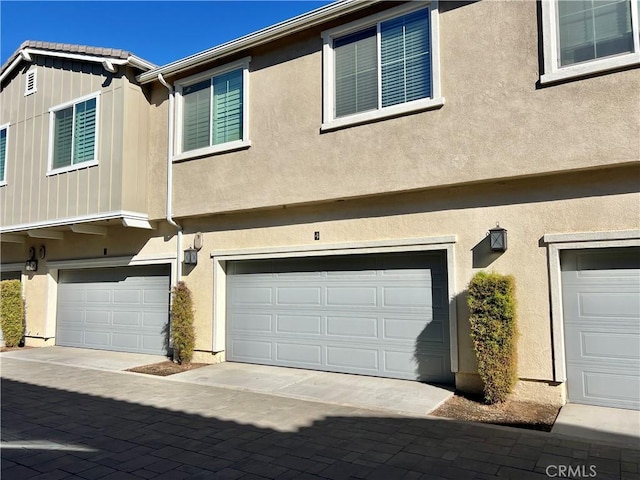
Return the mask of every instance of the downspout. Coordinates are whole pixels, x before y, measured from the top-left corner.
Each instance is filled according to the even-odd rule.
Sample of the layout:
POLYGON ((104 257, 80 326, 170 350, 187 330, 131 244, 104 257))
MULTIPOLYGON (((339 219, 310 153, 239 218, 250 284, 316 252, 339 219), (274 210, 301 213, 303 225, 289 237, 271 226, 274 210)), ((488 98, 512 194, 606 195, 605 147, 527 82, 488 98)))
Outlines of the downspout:
POLYGON ((160 72, 157 77, 160 83, 166 87, 169 93, 168 144, 167 167, 167 187, 166 210, 166 219, 168 223, 177 229, 176 275, 176 283, 181 280, 181 276, 182 237, 183 231, 182 227, 175 222, 172 217, 172 170, 174 142, 174 90, 172 86, 167 83, 160 72))

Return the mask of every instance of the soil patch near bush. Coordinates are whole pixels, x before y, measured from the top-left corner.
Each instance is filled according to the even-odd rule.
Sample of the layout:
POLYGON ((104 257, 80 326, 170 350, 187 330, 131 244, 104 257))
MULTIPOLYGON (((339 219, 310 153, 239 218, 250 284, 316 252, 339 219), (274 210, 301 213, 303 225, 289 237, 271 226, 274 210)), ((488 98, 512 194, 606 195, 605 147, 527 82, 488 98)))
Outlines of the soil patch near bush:
POLYGON ((158 376, 167 376, 178 373, 203 367, 210 364, 200 363, 178 364, 171 361, 162 362, 128 369, 126 371, 146 374, 158 376))
POLYGON ((34 347, 25 346, 19 347, 11 347, 4 346, 0 347, 0 353, 9 351, 22 350, 34 348, 34 347))
POLYGON ((510 399, 500 404, 486 405, 480 396, 464 395, 458 392, 430 415, 449 418, 458 420, 507 426, 544 431, 550 431, 560 410, 559 406, 510 399))

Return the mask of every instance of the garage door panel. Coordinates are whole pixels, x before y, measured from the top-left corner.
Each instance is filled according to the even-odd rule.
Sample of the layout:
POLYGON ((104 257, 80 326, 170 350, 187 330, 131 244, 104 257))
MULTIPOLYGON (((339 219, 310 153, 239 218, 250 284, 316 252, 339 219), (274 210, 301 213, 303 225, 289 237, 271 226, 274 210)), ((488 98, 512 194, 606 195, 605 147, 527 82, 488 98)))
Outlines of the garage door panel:
POLYGON ((264 362, 268 364, 273 361, 272 351, 273 351, 271 342, 246 339, 244 340, 232 340, 228 346, 230 352, 230 356, 238 361, 255 362, 261 363, 264 362))
POLYGON ((113 312, 112 319, 112 323, 114 326, 135 327, 140 326, 140 316, 139 312, 131 311, 122 311, 118 312, 113 312))
POLYGON ((378 319, 374 317, 340 316, 328 316, 326 319, 327 325, 326 332, 328 337, 345 336, 354 339, 373 339, 378 338, 378 319))
POLYGON ((286 335, 288 334, 295 335, 320 335, 322 332, 323 317, 317 315, 291 314, 280 314, 276 316, 276 322, 275 333, 286 335))
POLYGON ((322 363, 322 347, 318 345, 299 343, 291 343, 277 342, 275 345, 276 356, 275 360, 278 362, 285 362, 289 364, 306 364, 310 366, 320 366, 322 363))
POLYGON ((564 252, 562 258, 562 275, 564 330, 569 400, 574 402, 616 407, 640 409, 640 269, 636 268, 640 262, 640 249, 616 249, 564 252))
POLYGON ((276 288, 276 304, 281 305, 321 305, 321 289, 318 287, 306 287, 284 286, 276 288))
POLYGON ((149 267, 107 268, 63 271, 59 275, 56 343, 60 345, 143 353, 166 354, 165 330, 168 322, 169 296, 169 269, 163 266, 149 267))
POLYGON ((85 312, 78 312, 81 314, 81 318, 74 321, 73 319, 69 318, 70 322, 77 323, 83 323, 82 319, 84 319, 84 322, 94 325, 109 325, 111 322, 111 313, 107 311, 97 310, 93 311, 90 311, 89 315, 85 315, 85 312))
POLYGON ((342 347, 336 346, 326 346, 327 359, 326 362, 328 366, 365 371, 376 372, 380 369, 379 360, 379 353, 377 349, 360 347, 351 345, 342 347))
POLYGON ((258 262, 230 262, 227 266, 227 360, 268 364, 430 381, 451 382, 448 329, 448 310, 444 255, 437 254, 374 255, 356 259, 327 257, 297 260, 258 262), (438 267, 441 283, 432 291, 431 266, 438 267), (369 268, 395 267, 391 270, 375 270, 357 271, 363 265, 369 268), (345 268, 345 271, 330 271, 330 267, 345 268), (415 358, 420 355, 426 355, 420 362, 415 358), (313 273, 310 268, 325 269, 313 273), (421 369, 420 363, 430 367, 421 369), (286 268, 296 269, 287 273, 286 268), (270 276, 267 268, 273 269, 270 276))

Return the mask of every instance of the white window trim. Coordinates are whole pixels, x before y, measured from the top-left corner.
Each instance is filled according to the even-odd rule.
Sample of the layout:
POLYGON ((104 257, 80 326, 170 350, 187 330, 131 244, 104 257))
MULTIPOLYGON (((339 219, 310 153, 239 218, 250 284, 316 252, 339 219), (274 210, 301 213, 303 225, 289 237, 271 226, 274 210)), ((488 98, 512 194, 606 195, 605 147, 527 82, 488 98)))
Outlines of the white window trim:
POLYGON ((91 167, 98 165, 99 132, 100 116, 100 91, 54 106, 49 109, 49 136, 48 159, 48 164, 46 176, 50 176, 91 167), (55 116, 56 112, 82 102, 89 100, 94 98, 96 99, 96 120, 94 142, 94 158, 93 160, 54 169, 53 166, 54 144, 55 124, 55 116))
POLYGON ((409 113, 438 108, 444 105, 444 99, 441 95, 439 45, 439 24, 438 1, 424 2, 413 2, 343 25, 322 32, 323 44, 323 120, 320 131, 327 131, 409 113), (419 10, 424 8, 429 8, 430 15, 432 92, 432 97, 355 114, 338 118, 334 117, 335 92, 334 87, 335 80, 333 39, 376 25, 386 20, 419 10))
POLYGON ((37 92, 37 70, 35 66, 34 66, 26 72, 24 97, 25 96, 27 96, 37 92), (33 75, 33 88, 29 90, 29 77, 33 75))
POLYGON ((251 60, 250 55, 231 63, 193 75, 175 82, 175 96, 176 100, 175 105, 175 148, 173 161, 179 161, 219 153, 242 149, 250 147, 251 143, 249 139, 249 64, 251 60), (212 78, 237 69, 242 69, 243 95, 243 110, 242 115, 243 127, 241 140, 234 141, 210 146, 184 152, 182 144, 183 140, 183 99, 182 92, 184 88, 188 86, 208 78, 212 78))
POLYGON ((559 67, 559 40, 557 10, 557 0, 545 0, 541 1, 542 13, 543 46, 544 60, 544 72, 539 79, 542 85, 570 79, 583 77, 588 75, 610 71, 629 66, 640 65, 640 45, 638 9, 638 4, 637 0, 631 0, 632 25, 634 44, 634 52, 583 62, 563 67, 559 67))
POLYGON ((543 241, 547 243, 551 310, 551 324, 553 339, 554 381, 564 383, 567 379, 565 353, 564 324, 562 296, 562 284, 560 260, 562 251, 567 250, 598 248, 612 248, 640 246, 640 230, 593 232, 556 234, 544 234, 543 241))
POLYGON ((7 174, 8 161, 9 151, 9 129, 10 123, 5 123, 7 124, 0 125, 0 131, 6 129, 6 136, 5 151, 4 178, 0 178, 0 187, 7 185, 7 180, 6 182, 7 174))

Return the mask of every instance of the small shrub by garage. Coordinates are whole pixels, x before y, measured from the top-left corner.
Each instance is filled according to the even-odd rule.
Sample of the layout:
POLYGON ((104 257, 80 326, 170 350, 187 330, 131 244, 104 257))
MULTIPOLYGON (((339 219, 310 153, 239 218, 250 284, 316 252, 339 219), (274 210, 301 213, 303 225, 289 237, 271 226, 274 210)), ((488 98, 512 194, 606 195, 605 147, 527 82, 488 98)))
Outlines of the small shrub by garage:
POLYGON ((515 289, 514 277, 494 273, 478 272, 471 281, 468 290, 468 303, 470 310, 471 335, 478 363, 478 370, 484 384, 484 398, 487 403, 491 404, 505 401, 513 389, 517 380, 517 337, 515 289))
POLYGON ((174 361, 181 364, 186 364, 190 363, 192 358, 195 344, 194 321, 194 313, 192 297, 190 290, 182 280, 174 287, 172 292, 173 298, 171 309, 171 338, 173 346, 174 357, 174 361))
POLYGON ((4 342, 7 347, 14 347, 20 345, 23 339, 24 333, 24 302, 22 294, 22 288, 20 280, 5 280, 0 282, 0 321, 4 342))

